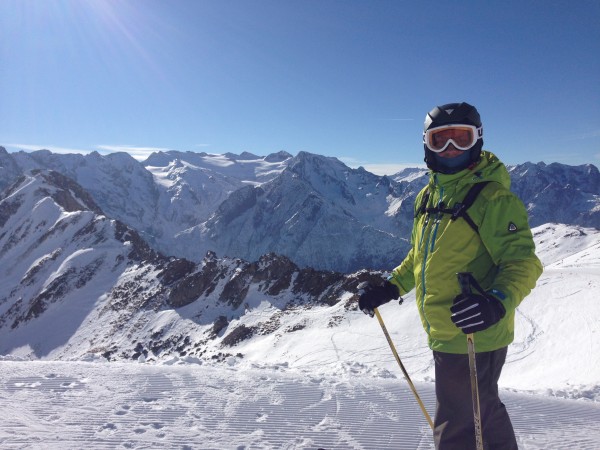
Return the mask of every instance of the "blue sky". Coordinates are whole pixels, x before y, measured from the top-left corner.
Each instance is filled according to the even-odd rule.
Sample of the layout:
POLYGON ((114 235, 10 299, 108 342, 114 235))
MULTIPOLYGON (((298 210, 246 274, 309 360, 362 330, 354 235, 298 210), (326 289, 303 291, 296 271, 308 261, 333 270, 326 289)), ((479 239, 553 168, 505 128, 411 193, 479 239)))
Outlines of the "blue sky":
POLYGON ((0 144, 10 151, 47 148, 56 152, 127 151, 139 158, 152 151, 171 149, 215 153, 248 151, 263 156, 283 149, 293 154, 303 151, 337 157, 352 167, 361 165, 377 173, 393 173, 401 166, 422 164, 422 124, 426 112, 436 105, 463 100, 478 106, 484 125, 484 146, 510 165, 527 161, 600 165, 600 4, 597 0, 531 1, 271 0, 84 0, 1 0, 0 5, 0 144))

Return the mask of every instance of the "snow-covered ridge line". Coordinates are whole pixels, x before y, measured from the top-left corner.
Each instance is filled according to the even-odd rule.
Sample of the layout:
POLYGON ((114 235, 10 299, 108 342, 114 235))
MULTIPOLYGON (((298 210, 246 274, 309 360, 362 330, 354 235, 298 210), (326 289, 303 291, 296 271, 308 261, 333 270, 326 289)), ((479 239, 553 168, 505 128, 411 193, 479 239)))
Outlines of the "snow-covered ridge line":
MULTIPOLYGON (((153 248, 165 254, 200 262, 207 250, 252 261, 269 252, 287 256, 300 266, 350 273, 363 268, 389 269, 389 261, 399 261, 407 251, 415 196, 427 180, 424 169, 407 169, 391 177, 376 176, 361 168, 351 169, 336 159, 302 152, 295 156, 282 152, 262 157, 246 153, 241 155, 169 151, 154 153, 142 164, 125 153, 106 155, 58 155, 48 151, 8 153, 0 147, 0 189, 7 187, 21 175, 32 169, 53 169, 78 182, 106 214, 137 230, 153 248)), ((554 222, 600 229, 600 175, 594 165, 572 166, 558 164, 527 163, 509 167, 514 189, 528 207, 532 227, 554 222)))

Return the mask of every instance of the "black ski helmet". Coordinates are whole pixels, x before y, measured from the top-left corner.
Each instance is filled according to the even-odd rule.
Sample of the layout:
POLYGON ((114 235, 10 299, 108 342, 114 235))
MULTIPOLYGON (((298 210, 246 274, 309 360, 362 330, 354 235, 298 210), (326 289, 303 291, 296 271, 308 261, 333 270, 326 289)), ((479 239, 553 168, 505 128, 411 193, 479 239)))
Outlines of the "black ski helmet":
MULTIPOLYGON (((445 125, 456 124, 472 125, 480 128, 482 125, 479 113, 475 107, 465 102, 459 103, 451 103, 435 107, 427 114, 424 124, 424 133, 429 129, 445 125)), ((479 160, 483 144, 483 138, 477 140, 476 144, 470 149, 466 151, 464 157, 459 156, 451 159, 441 157, 436 153, 430 150, 424 142, 425 160, 428 168, 436 172, 448 174, 456 173, 468 167, 479 160)))

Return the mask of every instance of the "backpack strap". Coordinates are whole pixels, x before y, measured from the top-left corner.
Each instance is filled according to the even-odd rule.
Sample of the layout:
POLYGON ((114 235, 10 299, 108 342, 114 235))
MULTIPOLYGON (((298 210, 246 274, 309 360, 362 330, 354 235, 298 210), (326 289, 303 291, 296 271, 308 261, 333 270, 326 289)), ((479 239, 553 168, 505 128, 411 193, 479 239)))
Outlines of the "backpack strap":
POLYGON ((472 219, 467 213, 467 211, 472 205, 479 194, 491 181, 484 181, 473 185, 467 193, 462 202, 457 202, 453 208, 445 208, 443 203, 435 207, 426 207, 430 196, 429 190, 425 191, 421 201, 421 203, 415 214, 415 218, 423 214, 429 215, 442 213, 451 215, 451 220, 454 221, 460 217, 462 217, 475 232, 479 235, 478 227, 472 219))
POLYGON ((460 217, 462 217, 476 233, 479 233, 478 227, 475 223, 467 213, 467 211, 472 205, 479 194, 485 187, 491 181, 484 181, 486 182, 477 183, 473 185, 467 193, 463 201, 455 204, 452 213, 451 220, 453 221, 460 217))
POLYGON ((414 217, 415 219, 419 216, 426 213, 427 209, 427 204, 430 196, 429 189, 427 188, 424 193, 419 207, 416 211, 414 217))

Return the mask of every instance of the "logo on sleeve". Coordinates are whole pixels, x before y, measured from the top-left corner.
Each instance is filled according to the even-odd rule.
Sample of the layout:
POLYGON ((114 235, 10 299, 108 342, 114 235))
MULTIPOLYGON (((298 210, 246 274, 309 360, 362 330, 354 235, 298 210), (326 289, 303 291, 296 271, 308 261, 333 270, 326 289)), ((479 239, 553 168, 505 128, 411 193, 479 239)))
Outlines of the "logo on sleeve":
POLYGON ((508 231, 513 233, 517 231, 518 230, 517 225, 512 222, 510 222, 508 226, 508 231))
POLYGON ((493 289, 490 291, 493 295, 501 300, 505 300, 506 299, 506 295, 502 292, 496 289, 493 289))

